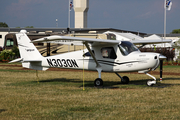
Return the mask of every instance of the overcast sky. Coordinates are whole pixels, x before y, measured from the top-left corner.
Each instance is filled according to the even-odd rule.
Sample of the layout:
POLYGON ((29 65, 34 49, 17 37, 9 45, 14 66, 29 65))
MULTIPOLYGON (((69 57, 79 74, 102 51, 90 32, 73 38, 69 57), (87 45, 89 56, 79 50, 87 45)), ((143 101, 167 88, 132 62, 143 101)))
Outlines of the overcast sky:
MULTIPOLYGON (((136 31, 147 33, 164 33, 164 0, 89 0, 88 23, 88 28, 113 28, 125 30, 136 31)), ((11 27, 20 27, 33 26, 36 28, 47 28, 45 27, 56 28, 56 19, 58 19, 58 27, 62 28, 66 28, 68 25, 68 14, 69 0, 3 0, 0 4, 1 4, 0 11, 0 22, 5 22, 11 27)), ((172 0, 172 7, 170 11, 167 11, 167 33, 171 33, 173 29, 180 29, 180 0, 172 0)), ((74 28, 74 12, 72 9, 71 16, 71 28, 74 28)))

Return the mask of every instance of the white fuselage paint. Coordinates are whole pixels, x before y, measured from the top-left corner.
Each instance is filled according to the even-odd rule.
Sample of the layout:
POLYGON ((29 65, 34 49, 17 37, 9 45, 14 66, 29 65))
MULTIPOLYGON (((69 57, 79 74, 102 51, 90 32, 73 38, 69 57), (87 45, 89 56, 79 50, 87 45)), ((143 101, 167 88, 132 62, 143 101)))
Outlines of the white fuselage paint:
MULTIPOLYGON (((155 53, 143 53, 139 51, 136 51, 131 53, 126 56, 122 55, 122 54, 118 48, 119 47, 114 46, 115 52, 117 56, 117 59, 103 58, 101 52, 101 47, 94 47, 91 49, 95 51, 95 56, 100 65, 102 69, 102 71, 111 72, 130 72, 147 70, 154 69, 159 65, 159 55, 161 54, 155 53)), ((87 56, 83 57, 83 54, 89 51, 86 48, 83 53, 83 50, 72 52, 62 54, 53 56, 45 57, 43 58, 42 63, 41 63, 43 67, 54 67, 65 68, 78 69, 93 70, 97 70, 96 68, 96 64, 91 56, 87 56)))

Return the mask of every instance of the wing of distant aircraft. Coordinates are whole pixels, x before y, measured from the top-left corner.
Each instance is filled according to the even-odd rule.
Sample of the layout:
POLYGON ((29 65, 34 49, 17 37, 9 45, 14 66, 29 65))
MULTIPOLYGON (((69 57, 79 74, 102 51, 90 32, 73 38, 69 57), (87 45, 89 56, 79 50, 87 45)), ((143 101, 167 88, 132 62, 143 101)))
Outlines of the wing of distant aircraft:
POLYGON ((132 40, 131 42, 136 45, 139 44, 146 44, 144 45, 148 44, 152 44, 165 43, 171 43, 172 40, 168 39, 160 40, 157 39, 157 40, 152 39, 154 40, 132 40))
POLYGON ((159 36, 155 35, 155 34, 145 38, 141 37, 138 35, 137 35, 130 33, 124 33, 114 32, 108 31, 103 34, 109 34, 109 33, 114 35, 116 36, 116 40, 129 41, 130 41, 134 44, 137 45, 141 45, 143 46, 148 44, 152 44, 171 43, 171 40, 169 39, 164 39, 164 40, 159 36))

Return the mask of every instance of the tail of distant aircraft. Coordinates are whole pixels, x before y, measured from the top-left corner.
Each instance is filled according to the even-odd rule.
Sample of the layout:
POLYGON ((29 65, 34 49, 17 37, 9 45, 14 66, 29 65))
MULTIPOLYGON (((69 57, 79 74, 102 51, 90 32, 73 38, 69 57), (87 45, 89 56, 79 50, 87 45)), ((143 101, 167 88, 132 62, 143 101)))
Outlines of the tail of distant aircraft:
POLYGON ((42 63, 43 57, 39 52, 32 42, 31 41, 26 34, 27 31, 25 30, 21 30, 20 33, 17 33, 16 36, 18 44, 20 54, 21 58, 19 58, 10 62, 10 63, 17 62, 22 62, 22 65, 23 67, 37 70, 46 70, 49 68, 42 67, 42 63))

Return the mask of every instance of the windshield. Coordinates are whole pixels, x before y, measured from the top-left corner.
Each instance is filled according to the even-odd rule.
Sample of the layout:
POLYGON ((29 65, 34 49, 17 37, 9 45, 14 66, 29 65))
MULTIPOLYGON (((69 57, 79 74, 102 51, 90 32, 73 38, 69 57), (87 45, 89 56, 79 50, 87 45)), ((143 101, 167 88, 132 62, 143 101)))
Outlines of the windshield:
POLYGON ((127 55, 131 53, 131 52, 138 51, 139 51, 137 47, 135 45, 128 41, 121 41, 121 44, 119 44, 119 48, 120 50, 123 55, 127 55))

